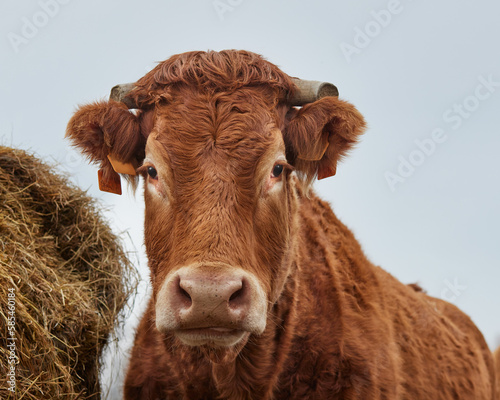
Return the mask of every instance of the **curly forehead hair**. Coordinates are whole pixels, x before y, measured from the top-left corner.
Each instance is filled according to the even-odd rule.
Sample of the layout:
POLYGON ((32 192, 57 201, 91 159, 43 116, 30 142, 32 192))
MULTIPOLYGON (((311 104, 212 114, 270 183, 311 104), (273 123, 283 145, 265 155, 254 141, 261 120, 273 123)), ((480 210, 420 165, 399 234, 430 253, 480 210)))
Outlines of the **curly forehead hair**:
POLYGON ((160 98, 168 97, 169 89, 181 85, 189 85, 199 87, 208 92, 233 91, 246 86, 257 86, 264 85, 271 89, 275 92, 278 99, 283 100, 294 94, 295 86, 290 77, 284 73, 275 65, 269 62, 259 55, 246 51, 225 50, 220 52, 212 51, 205 52, 201 51, 194 51, 176 55, 159 64, 141 79, 136 82, 136 86, 129 96, 135 100, 140 106, 146 108, 152 105, 160 98))

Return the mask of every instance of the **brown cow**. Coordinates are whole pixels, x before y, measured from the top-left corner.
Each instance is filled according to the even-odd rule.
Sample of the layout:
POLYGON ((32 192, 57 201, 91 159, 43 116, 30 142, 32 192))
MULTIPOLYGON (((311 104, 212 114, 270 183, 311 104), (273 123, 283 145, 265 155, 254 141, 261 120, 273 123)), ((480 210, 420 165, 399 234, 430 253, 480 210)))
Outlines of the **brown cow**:
POLYGON ((449 303, 426 295, 417 286, 406 286, 367 260, 352 233, 338 220, 327 203, 317 198, 310 187, 313 177, 334 175, 337 163, 353 145, 366 126, 362 117, 352 105, 335 97, 324 97, 298 108, 293 106, 302 94, 290 77, 256 54, 242 51, 191 52, 171 57, 140 79, 121 102, 101 102, 80 107, 68 125, 67 135, 92 161, 100 163, 106 180, 114 175, 108 155, 125 164, 137 164, 145 182, 145 241, 154 292, 138 330, 125 384, 125 399, 494 399, 495 385, 493 357, 478 329, 465 314, 449 303))

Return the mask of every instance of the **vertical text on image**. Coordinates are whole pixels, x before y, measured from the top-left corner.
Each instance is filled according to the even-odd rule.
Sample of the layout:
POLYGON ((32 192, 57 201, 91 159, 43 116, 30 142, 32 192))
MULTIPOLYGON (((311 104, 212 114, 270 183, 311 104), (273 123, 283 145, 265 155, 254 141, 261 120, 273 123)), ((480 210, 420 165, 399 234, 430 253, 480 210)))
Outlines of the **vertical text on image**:
POLYGON ((8 361, 7 378, 8 390, 15 393, 16 383, 16 366, 18 363, 18 357, 16 353, 16 333, 15 299, 16 297, 15 288, 8 288, 7 301, 7 347, 8 361))

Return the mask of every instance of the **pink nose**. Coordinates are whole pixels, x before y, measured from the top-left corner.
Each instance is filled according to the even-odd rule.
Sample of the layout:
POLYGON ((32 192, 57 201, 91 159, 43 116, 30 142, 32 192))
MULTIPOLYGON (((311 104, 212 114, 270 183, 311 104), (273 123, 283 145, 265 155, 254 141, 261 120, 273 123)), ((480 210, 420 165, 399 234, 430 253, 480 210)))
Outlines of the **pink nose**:
POLYGON ((219 318, 231 324, 243 319, 250 305, 250 300, 248 284, 243 277, 237 275, 227 274, 216 276, 210 274, 192 273, 187 272, 179 276, 178 283, 175 291, 172 295, 172 306, 177 308, 180 315, 188 318, 219 318))
POLYGON ((171 277, 167 281, 158 296, 156 311, 156 320, 158 329, 165 332, 182 329, 219 328, 259 331, 263 329, 261 318, 265 318, 263 312, 266 306, 265 298, 252 277, 248 273, 236 268, 215 268, 208 266, 191 267, 187 266, 180 269, 171 277))

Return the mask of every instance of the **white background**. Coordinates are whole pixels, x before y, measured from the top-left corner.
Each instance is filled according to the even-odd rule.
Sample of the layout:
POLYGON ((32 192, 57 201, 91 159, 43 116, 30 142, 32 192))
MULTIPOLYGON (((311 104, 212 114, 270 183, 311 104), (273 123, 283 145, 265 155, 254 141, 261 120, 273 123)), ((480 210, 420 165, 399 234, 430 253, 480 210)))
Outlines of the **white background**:
MULTIPOLYGON (((244 49, 260 53, 294 77, 335 82, 342 98, 354 103, 365 116, 370 127, 361 142, 339 168, 336 176, 315 184, 320 195, 331 202, 337 215, 353 230, 371 260, 405 282, 418 282, 432 295, 448 299, 468 313, 483 332, 491 348, 500 345, 500 262, 499 160, 500 138, 500 4, 493 0, 445 0, 339 1, 189 0, 135 1, 59 0, 0 0, 0 143, 31 150, 49 161, 57 161, 78 185, 110 207, 107 215, 114 230, 122 236, 144 278, 140 298, 145 298, 148 276, 142 241, 143 203, 141 193, 118 196, 98 192, 96 167, 90 166, 63 139, 66 125, 77 105, 107 97, 112 85, 137 80, 156 64, 174 54, 192 50, 244 49), (428 144, 435 129, 441 131, 441 143, 428 144), (391 189, 386 175, 403 173, 391 189), (420 151, 416 141, 427 143, 428 155, 420 151), (411 162, 416 165, 405 169, 402 164, 411 162)), ((103 380, 124 369, 134 327, 144 301, 139 299, 126 327, 118 356, 108 356, 103 380)), ((109 399, 119 398, 119 379, 110 389, 109 399)))

